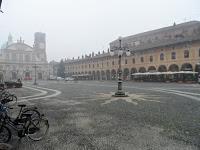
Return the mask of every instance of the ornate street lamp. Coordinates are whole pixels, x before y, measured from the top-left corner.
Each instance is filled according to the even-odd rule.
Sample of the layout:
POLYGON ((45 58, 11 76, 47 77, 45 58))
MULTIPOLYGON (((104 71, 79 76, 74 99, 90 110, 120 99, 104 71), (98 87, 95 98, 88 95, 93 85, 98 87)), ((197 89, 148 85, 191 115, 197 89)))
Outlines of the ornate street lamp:
POLYGON ((122 75, 121 62, 121 58, 124 52, 127 56, 130 56, 130 51, 127 49, 122 47, 121 41, 122 43, 122 39, 123 38, 119 37, 119 48, 116 48, 118 49, 114 51, 110 51, 110 55, 113 56, 115 55, 115 52, 117 54, 119 58, 119 62, 118 65, 119 63, 118 74, 118 87, 117 92, 114 92, 116 93, 112 96, 117 97, 126 97, 129 95, 126 95, 124 91, 122 89, 122 83, 123 83, 122 79, 122 75))

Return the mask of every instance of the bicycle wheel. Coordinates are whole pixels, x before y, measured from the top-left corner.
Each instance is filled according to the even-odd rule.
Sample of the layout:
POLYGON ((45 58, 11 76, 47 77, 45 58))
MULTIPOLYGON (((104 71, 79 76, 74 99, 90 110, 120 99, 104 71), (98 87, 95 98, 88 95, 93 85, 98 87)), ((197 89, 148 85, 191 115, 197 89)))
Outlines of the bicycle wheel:
POLYGON ((47 134, 48 133, 49 125, 48 120, 40 118, 41 119, 35 119, 31 120, 31 122, 29 126, 27 128, 27 134, 28 138, 34 141, 38 141, 43 139, 47 134))
POLYGON ((11 132, 9 128, 3 125, 1 125, 0 130, 0 143, 6 143, 10 141, 11 137, 11 132))

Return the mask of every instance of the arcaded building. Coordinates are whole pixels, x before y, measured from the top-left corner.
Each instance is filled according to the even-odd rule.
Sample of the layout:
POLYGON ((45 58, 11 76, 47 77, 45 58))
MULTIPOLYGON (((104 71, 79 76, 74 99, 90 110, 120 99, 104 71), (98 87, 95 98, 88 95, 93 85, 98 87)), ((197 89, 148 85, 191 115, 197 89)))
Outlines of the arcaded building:
MULTIPOLYGON (((122 55, 122 65, 123 79, 127 80, 134 79, 134 74, 138 73, 153 72, 179 72, 183 73, 184 71, 187 73, 192 72, 196 74, 200 72, 200 21, 193 21, 180 24, 175 24, 175 23, 171 26, 130 36, 124 37, 122 39, 122 47, 131 51, 131 56, 122 55)), ((116 79, 118 70, 118 55, 111 56, 109 51, 117 51, 119 48, 119 41, 118 39, 110 43, 110 49, 105 52, 100 53, 96 54, 93 53, 88 55, 83 56, 77 59, 67 60, 65 70, 67 76, 71 76, 83 79, 105 80, 116 79)))
POLYGON ((20 39, 16 41, 18 42, 13 42, 12 37, 10 34, 7 41, 4 45, 2 45, 0 52, 0 79, 1 81, 22 79, 23 80, 32 80, 35 78, 35 74, 37 79, 42 79, 40 80, 47 79, 49 76, 49 66, 47 61, 46 50, 46 37, 45 33, 42 33, 38 32, 34 34, 34 43, 32 47, 24 42, 20 36, 20 39), (36 67, 36 73, 35 70, 35 65, 36 67))

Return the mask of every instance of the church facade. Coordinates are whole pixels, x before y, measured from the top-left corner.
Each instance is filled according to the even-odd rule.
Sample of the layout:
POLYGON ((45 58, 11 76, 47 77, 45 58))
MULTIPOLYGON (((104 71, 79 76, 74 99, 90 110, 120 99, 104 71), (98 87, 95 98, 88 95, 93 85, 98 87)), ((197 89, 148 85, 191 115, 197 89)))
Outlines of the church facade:
POLYGON ((36 77, 37 79, 42 80, 48 79, 50 73, 50 69, 47 61, 46 48, 46 37, 45 33, 37 32, 36 32, 34 36, 34 42, 33 46, 27 45, 21 37, 17 42, 12 42, 12 37, 13 36, 9 35, 8 40, 1 48, 0 57, 0 79, 1 81, 14 80, 20 79, 25 80, 32 80, 36 77))

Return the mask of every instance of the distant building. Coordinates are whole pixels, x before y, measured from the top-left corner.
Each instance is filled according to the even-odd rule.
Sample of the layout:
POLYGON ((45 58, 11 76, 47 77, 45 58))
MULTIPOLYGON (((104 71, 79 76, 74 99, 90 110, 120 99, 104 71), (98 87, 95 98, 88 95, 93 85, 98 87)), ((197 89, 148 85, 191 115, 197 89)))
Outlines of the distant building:
MULTIPOLYGON (((122 47, 130 50, 131 54, 130 56, 122 55, 122 68, 123 76, 124 80, 134 80, 134 73, 156 72, 174 72, 170 75, 170 79, 186 80, 190 80, 191 75, 187 75, 185 76, 179 73, 175 74, 175 72, 181 72, 186 71, 195 72, 195 71, 200 73, 200 21, 193 21, 180 24, 174 24, 171 26, 126 37, 122 37, 122 47)), ((103 53, 99 53, 95 55, 93 53, 87 57, 69 60, 66 61, 65 69, 66 71, 66 76, 71 76, 76 77, 82 79, 103 80, 107 80, 116 79, 118 70, 118 55, 110 56, 109 52, 105 52, 103 53)), ((110 43, 110 50, 115 51, 119 49, 119 40, 115 40, 110 43)), ((165 73, 160 73, 162 78, 166 78, 165 73)))
POLYGON ((27 45, 21 37, 20 38, 17 42, 13 42, 11 34, 8 37, 8 41, 4 44, 2 45, 0 55, 0 80, 15 80, 19 78, 25 80, 31 80, 35 78, 35 71, 34 66, 37 66, 36 73, 37 80, 38 79, 42 79, 40 80, 46 79, 48 78, 50 73, 49 68, 48 61, 47 63, 46 48, 46 38, 44 33, 37 32, 34 36, 34 45, 32 46, 27 45))

